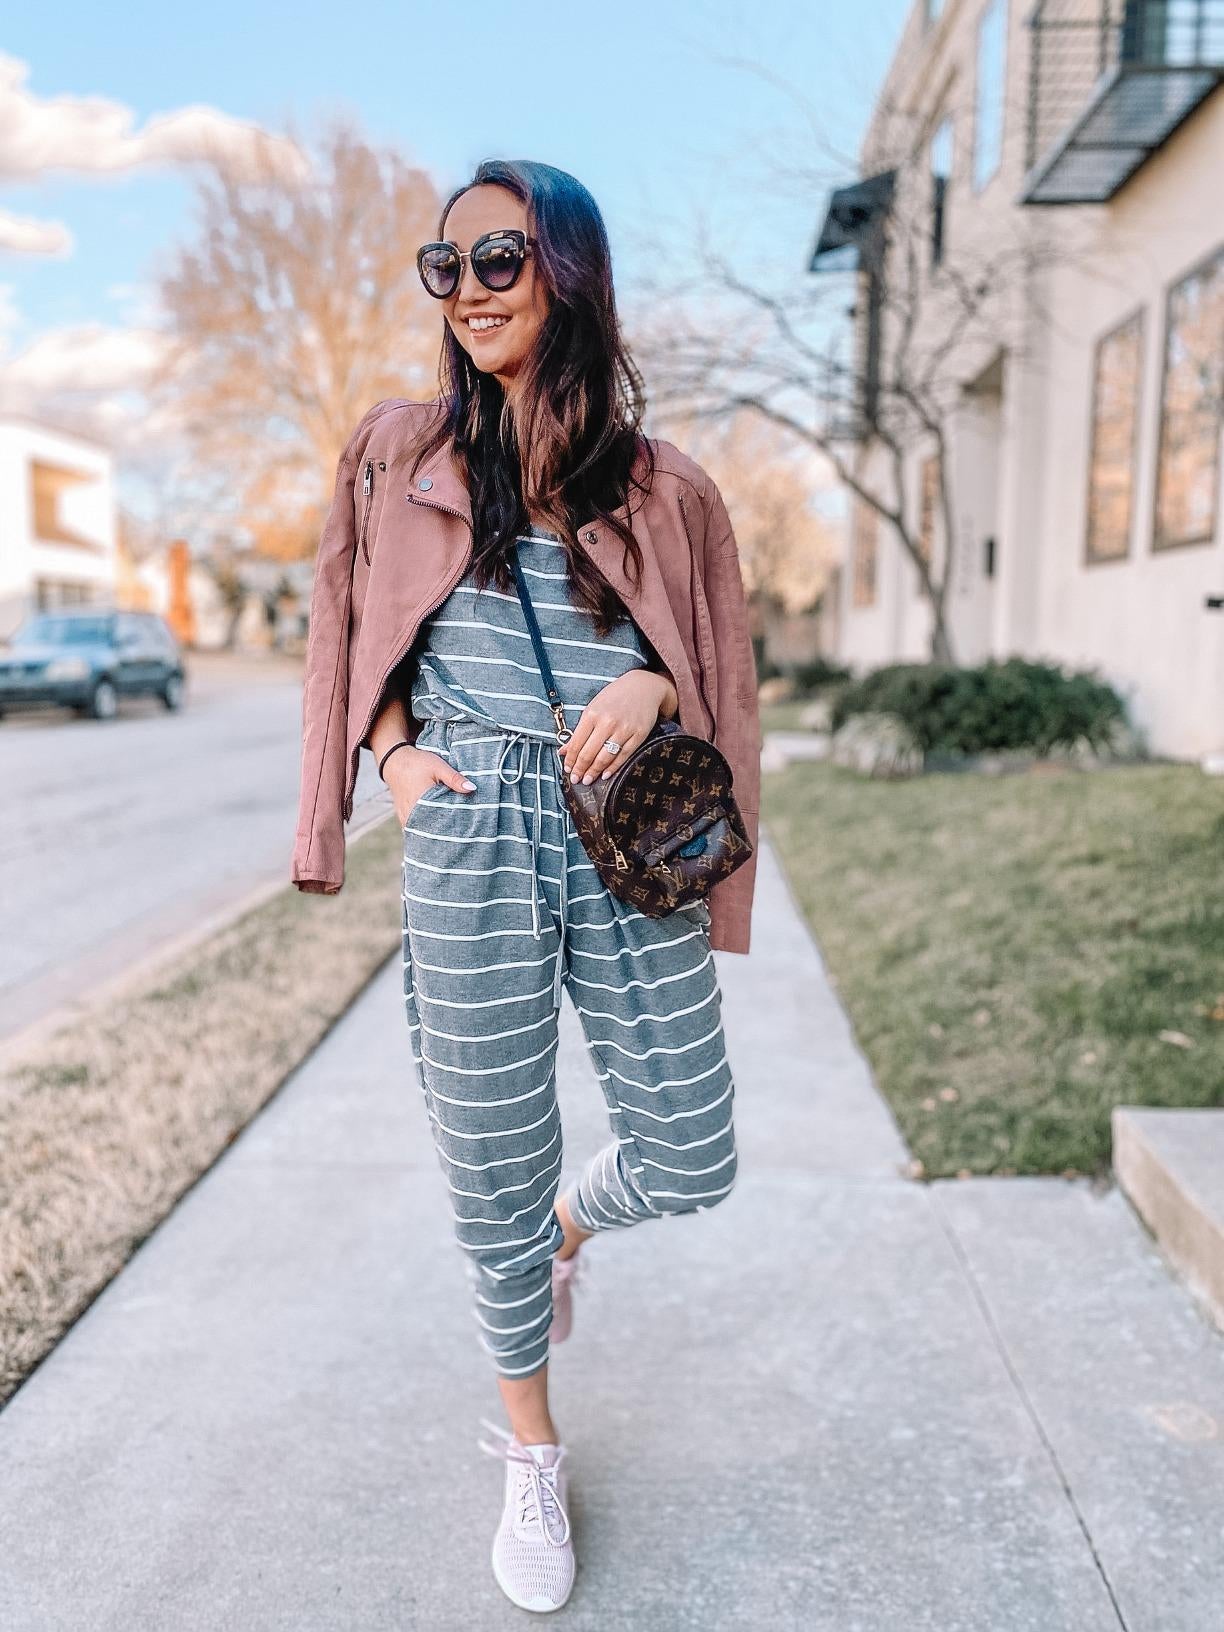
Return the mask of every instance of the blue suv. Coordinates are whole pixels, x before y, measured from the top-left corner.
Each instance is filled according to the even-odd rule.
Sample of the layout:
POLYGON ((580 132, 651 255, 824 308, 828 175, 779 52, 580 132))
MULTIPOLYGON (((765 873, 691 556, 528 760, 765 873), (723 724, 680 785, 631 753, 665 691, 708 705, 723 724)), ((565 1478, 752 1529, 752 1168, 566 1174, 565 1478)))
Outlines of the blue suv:
POLYGON ((178 709, 183 699, 186 676, 179 643, 164 618, 149 612, 99 609, 93 607, 36 613, 15 631, 5 648, 0 648, 0 717, 14 707, 61 705, 96 719, 114 718, 121 697, 139 695, 159 696, 167 709, 178 709))

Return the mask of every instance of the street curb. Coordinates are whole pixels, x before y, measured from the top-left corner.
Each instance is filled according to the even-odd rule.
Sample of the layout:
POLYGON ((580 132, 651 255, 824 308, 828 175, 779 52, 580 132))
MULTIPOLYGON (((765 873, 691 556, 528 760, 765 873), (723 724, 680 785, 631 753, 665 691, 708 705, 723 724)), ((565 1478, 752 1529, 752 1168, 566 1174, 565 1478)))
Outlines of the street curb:
MULTIPOLYGON (((289 879, 280 877, 268 880, 195 922, 190 929, 159 944, 157 948, 126 967, 121 973, 92 987, 88 993, 48 1011, 30 1024, 0 1041, 0 1073, 7 1071, 65 1027, 87 1020, 98 1012, 153 985, 164 970, 282 892, 297 888, 289 879)), ((384 797, 376 796, 357 806, 348 828, 347 845, 357 844, 394 815, 394 807, 384 797)))

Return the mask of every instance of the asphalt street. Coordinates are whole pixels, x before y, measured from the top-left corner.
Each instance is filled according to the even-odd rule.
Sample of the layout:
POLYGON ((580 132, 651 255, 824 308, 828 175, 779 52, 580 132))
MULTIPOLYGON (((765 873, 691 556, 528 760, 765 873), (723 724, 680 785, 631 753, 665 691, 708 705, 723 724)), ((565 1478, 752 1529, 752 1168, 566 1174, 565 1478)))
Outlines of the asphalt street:
MULTIPOLYGON (((270 880, 287 881, 297 813, 301 698, 300 662, 189 655, 189 692, 182 710, 170 714, 157 699, 124 699, 118 719, 99 722, 52 710, 12 712, 0 727, 0 1042, 96 988, 270 880)), ((377 802, 355 813, 354 825, 387 802, 370 756, 363 753, 356 803, 377 802)))

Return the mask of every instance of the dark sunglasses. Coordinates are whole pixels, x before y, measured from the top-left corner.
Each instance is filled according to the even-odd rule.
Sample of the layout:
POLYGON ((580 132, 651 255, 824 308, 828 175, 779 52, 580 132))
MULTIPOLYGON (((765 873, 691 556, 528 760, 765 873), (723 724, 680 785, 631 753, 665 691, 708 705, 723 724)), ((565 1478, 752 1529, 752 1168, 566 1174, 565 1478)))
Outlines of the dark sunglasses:
POLYGON ((462 252, 450 241, 434 241, 421 246, 416 257, 418 271, 426 291, 437 299, 446 299, 453 295, 461 280, 463 260, 467 259, 480 282, 490 290, 501 291, 510 288, 518 279, 531 245, 537 242, 520 229, 502 229, 485 233, 474 242, 469 252, 462 252))

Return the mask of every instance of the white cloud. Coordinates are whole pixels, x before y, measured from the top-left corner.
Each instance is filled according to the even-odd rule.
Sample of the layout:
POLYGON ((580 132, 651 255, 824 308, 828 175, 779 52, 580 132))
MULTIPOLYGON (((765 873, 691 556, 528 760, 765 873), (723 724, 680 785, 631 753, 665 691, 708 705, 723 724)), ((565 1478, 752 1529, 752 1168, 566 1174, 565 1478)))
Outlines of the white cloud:
POLYGON ((126 324, 135 328, 155 328, 159 326, 161 314, 156 290, 150 284, 138 282, 110 284, 104 291, 106 298, 116 307, 119 318, 126 324))
POLYGON ((167 337, 151 329, 117 329, 98 323, 86 323, 47 330, 3 366, 3 379, 7 386, 36 395, 62 391, 97 392, 140 387, 164 353, 167 337))
MULTIPOLYGON (((29 64, 0 51, 0 184, 36 183, 56 171, 108 177, 147 167, 184 168, 196 163, 213 163, 236 181, 270 174, 299 181, 309 174, 309 159, 294 142, 207 106, 195 105, 151 115, 139 128, 132 108, 101 95, 36 96, 28 86, 29 64)), ((23 326, 10 285, 0 285, 0 410, 54 416, 62 407, 75 422, 116 446, 150 433, 151 416, 137 399, 169 342, 156 327, 153 292, 140 283, 111 286, 105 294, 118 305, 126 328, 93 321, 49 329, 15 352, 12 343, 23 326)), ((0 253, 49 258, 68 258, 76 245, 66 224, 0 209, 0 253)))
MULTIPOLYGON (((199 105, 153 115, 137 130, 133 110, 104 96, 37 96, 28 88, 29 64, 0 51, 0 181, 37 181, 53 170, 77 171, 83 175, 113 175, 151 165, 176 166, 212 162, 238 182, 269 174, 303 181, 311 167, 306 154, 286 137, 270 134, 257 124, 199 105)), ((64 224, 0 211, 0 248, 16 255, 66 256, 72 249, 72 235, 64 224)))
POLYGON ((68 258, 74 245, 72 234, 62 223, 19 215, 0 208, 0 252, 34 255, 44 258, 68 258))
POLYGON ((55 169, 108 175, 150 165, 173 166, 208 160, 222 164, 235 179, 272 169, 291 179, 303 179, 309 171, 308 158, 291 140, 272 135, 252 122, 239 120, 202 104, 152 116, 137 130, 133 111, 123 104, 98 95, 38 97, 28 89, 29 64, 0 51, 0 182, 31 181, 55 169))
POLYGON ((15 286, 10 284, 0 284, 0 359, 5 353, 9 343, 8 336, 20 328, 23 320, 14 298, 15 286))

